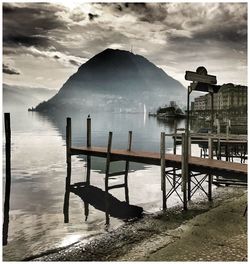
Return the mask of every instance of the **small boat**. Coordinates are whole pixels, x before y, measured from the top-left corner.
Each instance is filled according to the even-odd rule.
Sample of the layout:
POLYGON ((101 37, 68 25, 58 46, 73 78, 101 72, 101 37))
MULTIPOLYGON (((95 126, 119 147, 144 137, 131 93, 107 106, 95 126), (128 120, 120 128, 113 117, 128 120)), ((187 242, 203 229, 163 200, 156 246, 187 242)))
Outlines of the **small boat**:
POLYGON ((169 106, 161 107, 157 110, 157 117, 164 119, 165 118, 185 118, 186 116, 185 114, 179 106, 174 102, 170 102, 170 104, 169 106))
POLYGON ((34 107, 30 108, 28 108, 28 111, 33 111, 31 112, 36 111, 34 107))

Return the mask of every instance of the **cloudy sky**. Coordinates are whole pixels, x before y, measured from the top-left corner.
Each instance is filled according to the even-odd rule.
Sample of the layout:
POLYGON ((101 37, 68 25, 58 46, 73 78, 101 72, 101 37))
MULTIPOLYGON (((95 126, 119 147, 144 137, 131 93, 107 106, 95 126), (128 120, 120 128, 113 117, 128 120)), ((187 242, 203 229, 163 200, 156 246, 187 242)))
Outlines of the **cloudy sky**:
POLYGON ((107 48, 114 48, 130 50, 145 57, 185 85, 184 75, 186 70, 194 70, 201 65, 205 66, 210 74, 217 75, 218 84, 231 82, 246 85, 247 81, 247 3, 241 3, 141 3, 137 4, 127 3, 104 4, 96 3, 80 3, 62 4, 49 2, 51 3, 3 3, 3 83, 36 87, 45 87, 58 90, 71 74, 77 71, 78 67, 96 54, 107 48))

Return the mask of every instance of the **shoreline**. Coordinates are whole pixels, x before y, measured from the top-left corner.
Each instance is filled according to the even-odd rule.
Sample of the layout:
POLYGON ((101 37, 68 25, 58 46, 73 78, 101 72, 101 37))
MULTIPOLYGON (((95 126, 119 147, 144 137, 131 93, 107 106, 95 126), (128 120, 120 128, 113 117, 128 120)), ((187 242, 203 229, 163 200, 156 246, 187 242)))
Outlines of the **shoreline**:
POLYGON ((247 216, 243 217, 244 210, 247 203, 247 192, 246 188, 236 187, 221 187, 214 190, 213 198, 213 202, 208 202, 205 198, 200 201, 190 202, 188 211, 184 212, 180 206, 171 208, 164 212, 159 212, 151 215, 147 215, 140 219, 134 222, 129 222, 118 228, 90 241, 81 241, 62 250, 58 249, 57 252, 45 252, 42 257, 34 256, 24 260, 43 261, 131 261, 155 260, 166 261, 173 261, 212 260, 216 261, 224 260, 231 261, 236 260, 241 261, 247 259, 247 216), (205 252, 202 256, 201 252, 205 247, 205 252), (233 250, 236 245, 237 253, 233 250))

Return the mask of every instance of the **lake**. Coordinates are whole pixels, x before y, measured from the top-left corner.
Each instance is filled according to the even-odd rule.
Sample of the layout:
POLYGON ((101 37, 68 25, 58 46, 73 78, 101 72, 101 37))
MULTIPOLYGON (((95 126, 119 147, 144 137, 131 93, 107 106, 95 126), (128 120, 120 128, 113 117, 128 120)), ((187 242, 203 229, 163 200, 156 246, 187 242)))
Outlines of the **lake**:
MULTIPOLYGON (((66 170, 66 156, 65 135, 66 117, 54 118, 45 116, 35 112, 29 112, 24 109, 19 111, 11 112, 12 143, 12 178, 8 245, 3 248, 3 260, 17 260, 49 250, 69 245, 79 240, 88 239, 108 231, 105 228, 105 213, 96 209, 90 205, 88 218, 85 222, 84 203, 79 197, 72 193, 70 197, 69 216, 69 223, 64 224, 63 210, 66 170)), ((91 114, 92 122, 92 145, 107 147, 108 132, 113 130, 113 148, 127 148, 128 130, 133 130, 132 149, 154 151, 160 151, 160 135, 161 131, 173 132, 174 126, 173 120, 163 122, 143 114, 101 113, 91 114)), ((132 163, 130 167, 129 180, 129 192, 130 204, 142 207, 145 214, 161 210, 160 167, 132 163)), ((72 116, 72 129, 73 145, 86 145, 86 121, 88 113, 83 113, 72 116)), ((91 185, 104 190, 104 172, 106 160, 101 158, 93 158, 91 174, 91 185)), ((84 181, 86 176, 86 156, 73 156, 72 161, 72 183, 84 181)), ((123 224, 122 220, 112 217, 109 230, 115 229, 123 224)), ((124 201, 124 189, 110 190, 117 199, 124 201)), ((173 206, 180 202, 174 194, 168 202, 173 206)), ((167 137, 167 150, 171 153, 173 141, 167 137)), ((184 127, 185 120, 177 121, 177 127, 184 127)), ((3 176, 5 177, 5 163, 3 154, 3 176)), ((121 161, 115 169, 125 166, 121 161)), ((117 183, 119 179, 112 179, 113 183, 117 183)), ((177 148, 178 154, 181 148, 177 148)))

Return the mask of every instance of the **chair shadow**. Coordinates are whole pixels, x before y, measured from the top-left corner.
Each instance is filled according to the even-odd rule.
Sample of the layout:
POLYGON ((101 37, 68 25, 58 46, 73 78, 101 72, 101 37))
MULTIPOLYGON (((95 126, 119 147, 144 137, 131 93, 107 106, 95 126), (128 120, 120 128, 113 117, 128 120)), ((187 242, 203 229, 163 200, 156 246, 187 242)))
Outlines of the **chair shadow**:
MULTIPOLYGON (((97 187, 91 185, 87 185, 83 183, 76 183, 70 186, 70 191, 81 198, 83 202, 91 205, 95 208, 101 211, 105 212, 105 191, 97 187)), ((109 212, 110 216, 120 219, 125 220, 133 219, 142 217, 143 209, 142 207, 137 206, 128 204, 127 202, 119 200, 109 193, 108 192, 109 206, 109 212)))

